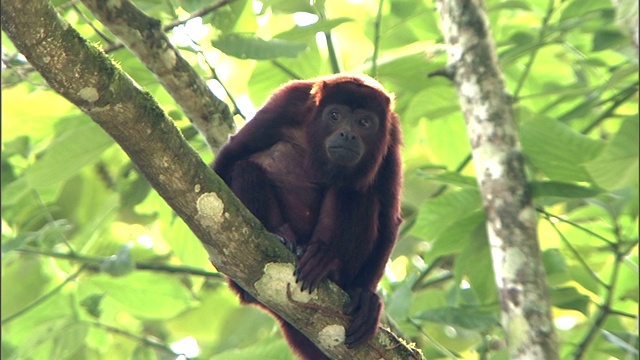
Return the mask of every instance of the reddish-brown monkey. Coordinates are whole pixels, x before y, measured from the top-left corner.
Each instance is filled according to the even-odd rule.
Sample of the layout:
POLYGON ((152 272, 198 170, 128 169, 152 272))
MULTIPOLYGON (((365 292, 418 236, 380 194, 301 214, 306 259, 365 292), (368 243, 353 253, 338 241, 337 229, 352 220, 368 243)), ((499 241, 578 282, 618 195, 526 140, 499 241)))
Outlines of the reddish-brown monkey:
MULTIPOLYGON (((350 295, 350 305, 345 311, 353 317, 346 332, 345 344, 352 347, 366 343, 377 331, 382 305, 376 289, 396 240, 400 222, 400 198, 402 175, 400 152, 401 138, 399 120, 393 109, 393 98, 376 80, 360 75, 335 75, 304 81, 293 81, 278 89, 262 109, 221 150, 214 163, 214 168, 251 212, 272 232, 280 236, 299 256, 295 274, 303 290, 313 291, 324 278, 332 279, 350 295)), ((303 359, 328 359, 313 343, 287 322, 276 316, 291 347, 303 359)), ((245 303, 256 301, 235 284, 230 283, 245 303)))

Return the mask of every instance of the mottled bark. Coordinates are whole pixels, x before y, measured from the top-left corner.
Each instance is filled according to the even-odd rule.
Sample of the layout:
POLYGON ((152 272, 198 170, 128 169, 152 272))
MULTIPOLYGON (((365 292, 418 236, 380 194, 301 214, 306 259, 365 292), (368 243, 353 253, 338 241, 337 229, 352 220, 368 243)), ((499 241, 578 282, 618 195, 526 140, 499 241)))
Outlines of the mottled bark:
POLYGON ((0 21, 2 28, 17 48, 46 80, 53 89, 79 108, 108 133, 129 156, 158 193, 186 223, 203 244, 211 261, 218 270, 229 276, 253 296, 302 331, 321 348, 336 359, 423 359, 418 352, 405 344, 389 331, 384 329, 367 345, 351 350, 344 345, 344 331, 349 320, 341 313, 348 296, 334 284, 325 281, 313 294, 301 294, 293 276, 294 256, 248 212, 220 179, 189 145, 149 93, 141 89, 99 49, 90 44, 59 16, 49 2, 44 0, 3 0, 0 21), (287 293, 288 286, 291 290, 291 300, 287 293))
POLYGON ((631 35, 632 43, 637 50, 640 46, 639 21, 639 5, 637 0, 612 0, 612 2, 616 8, 617 20, 622 29, 631 35))
POLYGON ((537 218, 532 202, 530 189, 526 177, 511 104, 511 99, 506 90, 498 62, 490 28, 481 0, 440 0, 438 4, 449 57, 447 68, 443 73, 452 79, 456 85, 472 148, 474 163, 486 213, 487 227, 502 310, 502 324, 505 330, 511 359, 558 359, 558 346, 552 320, 544 270, 536 234, 537 218))
POLYGON ((215 97, 205 82, 182 56, 178 50, 171 44, 161 25, 160 21, 145 14, 128 0, 112 1, 84 0, 82 1, 103 24, 115 35, 151 70, 196 127, 202 133, 212 150, 216 151, 227 141, 228 135, 234 132, 235 126, 232 115, 227 104, 215 97))

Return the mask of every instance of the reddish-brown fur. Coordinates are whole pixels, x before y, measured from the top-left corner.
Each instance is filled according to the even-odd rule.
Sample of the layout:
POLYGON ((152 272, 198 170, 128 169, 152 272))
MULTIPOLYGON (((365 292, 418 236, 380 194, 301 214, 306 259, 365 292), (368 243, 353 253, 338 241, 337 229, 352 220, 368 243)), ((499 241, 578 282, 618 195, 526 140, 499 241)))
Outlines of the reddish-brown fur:
MULTIPOLYGON (((272 232, 280 236, 290 245, 301 252, 295 273, 304 290, 313 291, 321 280, 328 277, 342 287, 351 296, 351 302, 346 312, 353 316, 344 341, 349 346, 358 346, 368 341, 376 332, 382 307, 376 289, 396 240, 400 222, 400 196, 402 177, 400 153, 401 139, 399 121, 393 109, 393 98, 372 78, 354 75, 336 75, 305 81, 292 81, 276 91, 267 103, 221 151, 214 164, 214 168, 251 212, 272 232), (323 108, 330 104, 346 105, 350 109, 363 109, 378 116, 379 122, 375 131, 358 133, 365 149, 361 157, 354 165, 339 165, 330 160, 325 148, 332 131, 322 117, 323 108)), ((326 359, 325 355, 294 327, 277 317, 292 349, 303 359, 326 359)), ((232 283, 244 302, 256 302, 251 296, 232 283)))

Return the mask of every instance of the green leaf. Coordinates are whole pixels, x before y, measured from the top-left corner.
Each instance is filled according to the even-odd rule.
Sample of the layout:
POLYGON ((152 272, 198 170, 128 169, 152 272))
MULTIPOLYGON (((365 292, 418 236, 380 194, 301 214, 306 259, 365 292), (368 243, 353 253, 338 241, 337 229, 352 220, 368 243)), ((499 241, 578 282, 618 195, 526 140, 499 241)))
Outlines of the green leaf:
POLYGON ((569 280, 570 280, 570 274, 568 270, 568 266, 564 257, 558 249, 547 249, 542 254, 542 258, 545 271, 547 278, 548 285, 562 284, 569 280))
POLYGON ((385 311, 392 318, 398 320, 409 318, 409 313, 413 300, 412 282, 407 281, 403 281, 399 287, 391 294, 389 299, 385 303, 385 311))
POLYGON ((489 5, 487 11, 492 12, 497 10, 506 9, 516 9, 529 10, 531 9, 531 5, 529 1, 519 0, 509 0, 505 1, 502 1, 496 4, 492 4, 490 7, 489 5))
POLYGON ((426 180, 435 181, 450 185, 462 187, 477 187, 477 180, 475 177, 463 175, 457 172, 448 172, 437 174, 421 173, 418 175, 426 180))
POLYGON ((129 312, 133 315, 148 319, 168 319, 172 318, 192 305, 191 296, 178 277, 170 276, 164 273, 158 273, 143 271, 135 271, 125 276, 116 278, 105 274, 96 275, 87 280, 105 293, 105 300, 109 298, 115 300, 124 310, 129 312))
POLYGON ((498 294, 493 267, 487 232, 484 226, 476 226, 475 230, 470 236, 470 240, 467 246, 457 259, 455 266, 455 275, 458 283, 466 277, 481 304, 498 303, 498 294))
POLYGON ((100 307, 104 294, 93 294, 84 298, 80 301, 80 305, 94 318, 99 318, 102 312, 100 307))
POLYGON ((520 139, 524 153, 531 163, 553 180, 569 182, 584 181, 588 182, 593 181, 583 165, 597 156, 604 146, 602 142, 587 137, 575 131, 569 127, 552 119, 544 118, 525 122, 520 129, 520 139))
POLYGON ((477 210, 466 213, 458 219, 450 224, 444 231, 435 238, 433 245, 425 260, 433 259, 437 257, 460 252, 467 247, 472 240, 472 236, 480 226, 484 232, 484 211, 478 208, 477 210))
POLYGON ((275 13, 285 13, 289 14, 299 12, 306 12, 316 14, 314 7, 306 0, 264 0, 263 3, 265 7, 270 6, 275 13))
POLYGON ((593 42, 593 51, 600 51, 616 47, 620 45, 624 45, 628 44, 629 39, 623 33, 616 29, 602 29, 596 31, 594 35, 593 42))
POLYGON ((564 309, 575 310, 580 312, 587 316, 589 315, 589 308, 588 308, 590 301, 589 297, 580 293, 575 287, 565 287, 563 288, 550 288, 549 293, 552 305, 564 309))
POLYGON ((256 36, 233 33, 222 36, 216 40, 212 41, 213 46, 227 54, 242 59, 269 60, 281 57, 286 57, 293 58, 306 49, 308 45, 278 39, 264 40, 256 36))
POLYGON ((310 39, 315 41, 315 35, 319 32, 327 32, 344 23, 353 21, 353 18, 342 17, 326 20, 322 20, 307 26, 296 26, 293 28, 274 36, 279 39, 291 41, 306 41, 310 39))
POLYGON ((422 312, 415 317, 416 319, 455 326, 470 330, 475 330, 482 331, 498 324, 498 318, 494 313, 478 310, 471 308, 445 307, 440 307, 422 312))
POLYGON ((585 165, 591 176, 599 186, 609 190, 618 189, 629 185, 638 184, 639 159, 639 123, 637 117, 625 120, 616 135, 607 145, 604 151, 594 160, 585 165))
POLYGON ((535 181, 530 184, 534 197, 551 196, 555 197, 574 198, 590 198, 596 196, 603 191, 591 187, 587 187, 575 184, 555 181, 535 181))
POLYGON ((443 232, 458 220, 467 216, 471 212, 481 208, 481 200, 479 192, 477 188, 470 188, 452 192, 448 192, 436 199, 425 202, 421 207, 414 227, 410 232, 428 241, 433 241, 443 232))
POLYGON ((113 141, 99 126, 92 122, 86 124, 65 132, 55 139, 47 149, 43 157, 39 159, 29 168, 25 171, 25 176, 30 186, 34 188, 41 188, 66 180, 74 175, 84 167, 97 161, 102 153, 108 148, 113 145, 113 141))
POLYGON ((217 354, 209 358, 209 360, 235 360, 258 359, 268 359, 293 360, 294 358, 290 350, 285 341, 281 339, 277 340, 267 339, 261 342, 255 343, 245 348, 237 349, 231 349, 217 354))
POLYGON ((566 7, 562 13, 561 20, 564 20, 572 18, 581 17, 591 12, 612 8, 612 4, 611 1, 605 0, 574 0, 566 7))

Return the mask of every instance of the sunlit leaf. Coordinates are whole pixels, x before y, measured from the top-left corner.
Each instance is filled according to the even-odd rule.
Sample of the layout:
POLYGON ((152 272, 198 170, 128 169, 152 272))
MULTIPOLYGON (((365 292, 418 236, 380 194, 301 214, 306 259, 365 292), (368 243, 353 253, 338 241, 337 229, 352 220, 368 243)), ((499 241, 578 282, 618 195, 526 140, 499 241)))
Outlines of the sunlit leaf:
POLYGON ((105 298, 112 298, 125 310, 136 316, 149 319, 170 319, 193 304, 188 291, 178 278, 161 273, 142 271, 136 271, 122 277, 115 278, 107 274, 94 276, 87 280, 105 293, 105 298))
POLYGON ((420 313, 413 317, 420 320, 452 325, 471 330, 477 330, 481 331, 498 324, 498 318, 496 314, 470 308, 444 307, 428 310, 420 313))
POLYGON ((525 156, 540 170, 553 180, 572 182, 573 181, 591 181, 591 178, 584 165, 596 157, 603 147, 603 143, 589 138, 573 130, 569 127, 552 119, 541 118, 527 122, 520 127, 520 138, 525 156))
POLYGON ((212 41, 213 46, 227 54, 242 59, 268 60, 272 59, 276 59, 280 57, 295 57, 307 48, 305 44, 287 41, 278 39, 264 40, 256 36, 238 34, 237 33, 224 35, 217 39, 212 41))
POLYGON ((114 144, 113 140, 95 123, 90 122, 64 133, 54 140, 52 144, 47 148, 45 155, 33 164, 26 172, 26 177, 30 186, 36 188, 45 187, 69 178, 86 166, 95 162, 99 159, 101 153, 114 144))
POLYGON ((602 187, 611 190, 619 188, 627 185, 638 184, 639 158, 639 152, 638 145, 640 142, 639 134, 640 130, 639 123, 637 118, 626 119, 616 135, 610 142, 602 153, 595 159, 587 164, 586 167, 597 184, 602 187))

